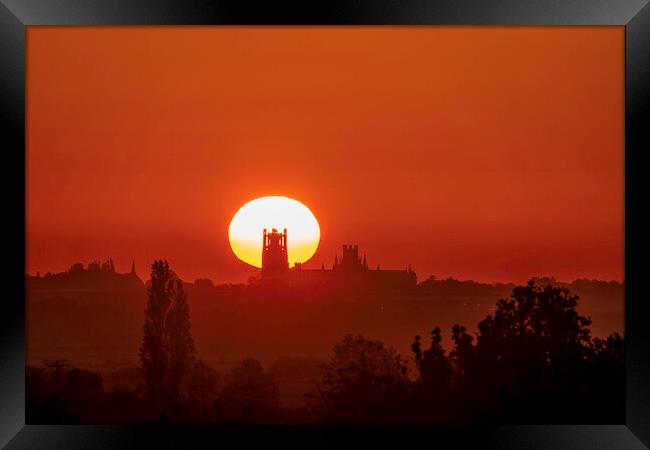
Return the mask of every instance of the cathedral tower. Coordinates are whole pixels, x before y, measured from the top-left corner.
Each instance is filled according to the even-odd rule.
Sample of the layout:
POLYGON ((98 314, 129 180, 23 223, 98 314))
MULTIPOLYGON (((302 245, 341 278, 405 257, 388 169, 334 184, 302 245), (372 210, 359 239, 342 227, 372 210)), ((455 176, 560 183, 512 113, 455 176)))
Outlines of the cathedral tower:
POLYGON ((265 276, 282 274, 289 270, 287 246, 287 229, 285 228, 281 234, 278 230, 274 228, 268 234, 266 227, 263 231, 262 267, 262 275, 265 276))

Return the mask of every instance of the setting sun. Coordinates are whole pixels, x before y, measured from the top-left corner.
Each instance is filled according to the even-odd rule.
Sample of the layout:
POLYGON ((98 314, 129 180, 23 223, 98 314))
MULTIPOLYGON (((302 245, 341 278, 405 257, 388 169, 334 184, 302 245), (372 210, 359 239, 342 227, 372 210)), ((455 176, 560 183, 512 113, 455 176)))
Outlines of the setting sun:
POLYGON ((230 224, 228 234, 231 247, 236 256, 243 261, 258 268, 262 266, 262 233, 265 228, 269 230, 275 228, 279 230, 288 229, 287 246, 289 265, 293 266, 296 262, 301 263, 305 262, 314 255, 320 240, 320 230, 318 222, 313 214, 305 205, 291 198, 280 196, 268 196, 253 200, 242 206, 234 216, 230 224))

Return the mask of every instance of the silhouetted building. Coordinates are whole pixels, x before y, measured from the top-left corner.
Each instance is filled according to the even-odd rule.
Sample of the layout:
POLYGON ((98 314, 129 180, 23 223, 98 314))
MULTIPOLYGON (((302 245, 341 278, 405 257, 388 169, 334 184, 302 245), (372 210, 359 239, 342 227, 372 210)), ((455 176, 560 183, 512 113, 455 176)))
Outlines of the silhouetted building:
POLYGON ((374 289, 395 290, 406 290, 415 287, 417 283, 417 276, 410 266, 405 270, 387 270, 381 269, 378 265, 376 270, 370 270, 368 265, 367 258, 365 254, 360 259, 358 245, 342 245, 342 257, 340 261, 336 255, 332 271, 335 275, 344 285, 352 287, 362 287, 374 289))
POLYGON ((64 290, 71 289, 77 292, 92 291, 127 291, 135 289, 140 289, 144 286, 142 280, 136 275, 134 262, 129 273, 120 273, 116 272, 113 260, 109 259, 103 262, 97 261, 91 261, 86 267, 80 262, 73 264, 67 271, 53 274, 48 272, 43 276, 32 277, 28 276, 32 289, 55 289, 64 290))
POLYGON ((266 228, 263 231, 262 268, 262 275, 266 277, 281 275, 287 272, 289 268, 287 248, 287 229, 285 228, 283 233, 279 233, 277 229, 273 228, 269 234, 266 228))
POLYGON ((326 269, 323 264, 320 269, 303 269, 302 264, 296 263, 289 271, 287 252, 287 228, 282 234, 273 228, 269 234, 265 228, 263 234, 262 267, 262 278, 281 278, 293 285, 315 285, 331 287, 340 289, 383 290, 408 290, 414 288, 417 284, 417 276, 410 266, 404 270, 388 270, 380 269, 378 265, 376 270, 370 270, 365 253, 360 259, 358 245, 343 245, 341 260, 336 254, 332 269, 326 269))
POLYGON ((335 256, 335 260, 333 270, 353 271, 368 270, 366 255, 363 256, 363 260, 359 259, 358 245, 342 245, 342 258, 340 262, 338 260, 338 256, 335 256))

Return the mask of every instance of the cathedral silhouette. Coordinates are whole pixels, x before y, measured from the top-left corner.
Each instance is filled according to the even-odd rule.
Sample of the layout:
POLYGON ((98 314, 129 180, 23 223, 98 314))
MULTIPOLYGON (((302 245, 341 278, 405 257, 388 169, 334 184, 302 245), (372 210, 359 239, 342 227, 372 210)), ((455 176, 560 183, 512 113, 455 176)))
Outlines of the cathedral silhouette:
POLYGON ((342 245, 342 256, 340 260, 336 254, 332 269, 327 269, 323 266, 319 269, 305 269, 301 263, 296 263, 293 267, 289 267, 288 258, 288 232, 285 227, 281 233, 274 227, 269 233, 265 227, 262 234, 263 243, 261 277, 261 281, 280 280, 295 284, 323 284, 354 288, 374 288, 394 290, 409 290, 417 286, 417 276, 410 266, 405 270, 393 269, 386 270, 379 267, 370 270, 365 253, 360 259, 358 245, 342 245))

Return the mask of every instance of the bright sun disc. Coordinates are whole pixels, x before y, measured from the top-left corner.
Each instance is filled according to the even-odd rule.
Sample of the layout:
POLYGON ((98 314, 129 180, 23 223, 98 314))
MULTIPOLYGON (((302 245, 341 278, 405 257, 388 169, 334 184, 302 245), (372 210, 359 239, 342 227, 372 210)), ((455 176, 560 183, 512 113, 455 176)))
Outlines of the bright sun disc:
POLYGON ((291 198, 280 196, 268 196, 253 200, 242 206, 234 216, 230 224, 228 234, 231 247, 236 256, 243 261, 260 269, 262 260, 262 241, 263 229, 266 228, 269 232, 274 228, 281 232, 287 227, 287 246, 289 265, 293 266, 296 262, 303 263, 313 256, 317 249, 320 239, 320 228, 314 215, 305 205, 291 198))

